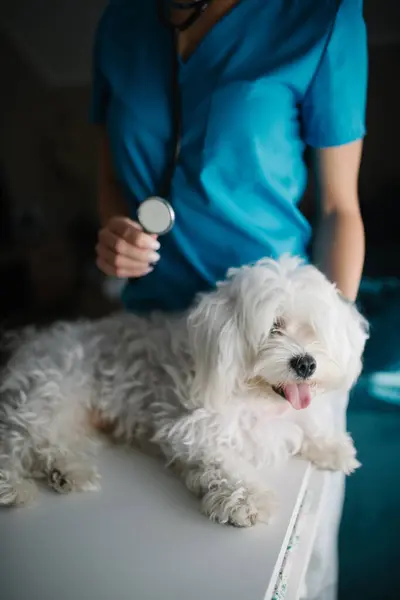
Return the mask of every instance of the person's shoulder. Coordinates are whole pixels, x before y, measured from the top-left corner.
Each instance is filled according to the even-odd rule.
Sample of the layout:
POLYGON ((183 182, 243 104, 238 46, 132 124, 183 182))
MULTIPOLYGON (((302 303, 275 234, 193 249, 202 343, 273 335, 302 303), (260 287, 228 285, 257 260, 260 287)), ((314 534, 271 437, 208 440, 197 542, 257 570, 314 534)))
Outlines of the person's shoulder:
POLYGON ((106 48, 123 46, 132 44, 135 39, 141 36, 141 32, 147 27, 143 27, 148 20, 148 16, 154 10, 156 0, 109 0, 99 20, 97 28, 97 37, 101 46, 105 46, 106 48))
POLYGON ((147 0, 144 2, 140 0, 109 0, 109 1, 104 10, 100 19, 99 27, 103 29, 114 26, 119 23, 123 23, 132 19, 139 19, 145 15, 154 8, 154 0, 147 0))
POLYGON ((348 51, 348 45, 347 45, 349 38, 354 39, 354 43, 361 35, 361 39, 365 39, 366 33, 366 29, 364 17, 364 4, 363 0, 337 0, 337 12, 332 37, 332 45, 343 50, 344 45, 348 51))
MULTIPOLYGON (((348 44, 349 40, 352 36, 356 39, 360 32, 365 34, 365 23, 363 14, 364 4, 364 0, 308 0, 314 7, 313 13, 314 23, 319 23, 325 30, 323 37, 327 42, 324 54, 332 54, 332 52, 338 52, 342 56, 344 52, 349 53, 348 44)), ((312 24, 313 20, 311 18, 307 21, 312 24)))
POLYGON ((364 0, 305 0, 300 4, 296 4, 297 10, 309 15, 309 19, 316 18, 321 18, 327 20, 331 19, 344 21, 344 16, 349 17, 363 17, 364 0))
POLYGON ((363 11, 364 0, 323 0, 321 3, 321 0, 311 0, 312 4, 313 2, 315 6, 324 6, 328 10, 334 10, 338 11, 345 8, 346 9, 350 8, 354 10, 363 11))
POLYGON ((138 15, 142 14, 146 14, 149 12, 154 12, 157 8, 157 0, 109 0, 105 7, 104 14, 109 14, 130 15, 134 14, 138 15))
POLYGON ((129 2, 128 0, 109 0, 105 7, 102 15, 101 22, 103 22, 106 20, 120 16, 120 17, 137 14, 138 10, 140 10, 140 6, 138 0, 133 0, 129 2))
POLYGON ((335 1, 339 8, 342 7, 350 7, 357 10, 363 10, 364 2, 364 0, 335 0, 335 1))
POLYGON ((337 21, 342 24, 347 24, 347 26, 351 27, 354 19, 359 20, 363 19, 364 4, 364 0, 335 0, 337 7, 337 21))
POLYGON ((122 87, 126 93, 127 82, 131 81, 135 63, 141 60, 143 46, 147 48, 149 40, 153 40, 153 45, 158 47, 159 39, 159 22, 157 10, 157 0, 109 0, 107 5, 99 21, 95 37, 95 54, 97 62, 101 67, 104 73, 113 86, 122 87))
POLYGON ((109 0, 107 4, 107 9, 122 10, 135 11, 141 8, 146 4, 139 0, 109 0))

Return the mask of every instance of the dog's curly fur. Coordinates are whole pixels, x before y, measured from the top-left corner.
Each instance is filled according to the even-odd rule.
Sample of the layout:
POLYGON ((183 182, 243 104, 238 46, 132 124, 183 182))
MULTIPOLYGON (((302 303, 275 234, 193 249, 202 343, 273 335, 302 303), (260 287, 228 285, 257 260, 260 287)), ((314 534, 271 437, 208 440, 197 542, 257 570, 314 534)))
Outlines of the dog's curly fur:
POLYGON ((96 322, 62 323, 40 332, 29 328, 12 340, 12 355, 2 374, 0 389, 0 505, 14 505, 29 501, 36 488, 35 479, 43 478, 57 492, 98 489, 99 476, 92 460, 99 438, 93 419, 109 427, 113 438, 129 443, 152 441, 170 463, 174 463, 189 489, 200 496, 203 511, 213 520, 245 527, 270 517, 274 504, 273 495, 260 475, 259 467, 299 454, 324 469, 335 469, 350 473, 359 465, 350 435, 332 430, 331 403, 323 399, 332 391, 348 391, 361 371, 361 358, 367 335, 366 323, 354 306, 344 302, 332 284, 315 268, 288 256, 278 261, 267 259, 231 272, 213 293, 204 294, 188 314, 174 317, 157 313, 148 318, 122 313, 96 322), (311 405, 303 410, 282 397, 286 385, 309 386, 313 396, 311 405), (312 357, 315 372, 298 374, 295 360, 304 356, 312 357))

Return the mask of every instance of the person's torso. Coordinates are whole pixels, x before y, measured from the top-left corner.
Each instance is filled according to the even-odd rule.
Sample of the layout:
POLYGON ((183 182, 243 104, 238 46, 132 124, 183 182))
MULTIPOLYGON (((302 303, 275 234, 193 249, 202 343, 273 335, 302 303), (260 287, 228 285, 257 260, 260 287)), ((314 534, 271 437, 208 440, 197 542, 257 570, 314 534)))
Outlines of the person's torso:
MULTIPOLYGON (((188 306, 197 292, 211 287, 224 276, 228 268, 252 262, 264 256, 276 257, 285 253, 305 255, 311 228, 297 207, 307 184, 299 107, 318 67, 336 10, 336 0, 242 0, 209 31, 188 60, 179 64, 181 119, 181 149, 171 183, 169 199, 175 211, 177 221, 172 231, 161 239, 161 259, 152 274, 129 284, 124 295, 126 306, 132 309, 182 309, 188 306)), ((173 150, 174 135, 172 113, 173 83, 173 49, 171 32, 159 17, 156 0, 113 1, 103 19, 102 63, 110 88, 107 122, 115 168, 134 219, 138 203, 150 196, 161 193, 173 150)))

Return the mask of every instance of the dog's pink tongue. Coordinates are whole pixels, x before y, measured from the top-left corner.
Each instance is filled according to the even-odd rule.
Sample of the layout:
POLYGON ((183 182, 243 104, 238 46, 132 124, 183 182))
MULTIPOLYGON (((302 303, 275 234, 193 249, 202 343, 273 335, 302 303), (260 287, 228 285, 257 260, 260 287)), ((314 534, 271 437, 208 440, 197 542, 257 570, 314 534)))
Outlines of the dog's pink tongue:
POLYGON ((297 384, 287 384, 283 389, 285 397, 289 403, 293 406, 294 409, 299 410, 307 408, 310 404, 311 400, 311 392, 309 384, 305 383, 297 384))

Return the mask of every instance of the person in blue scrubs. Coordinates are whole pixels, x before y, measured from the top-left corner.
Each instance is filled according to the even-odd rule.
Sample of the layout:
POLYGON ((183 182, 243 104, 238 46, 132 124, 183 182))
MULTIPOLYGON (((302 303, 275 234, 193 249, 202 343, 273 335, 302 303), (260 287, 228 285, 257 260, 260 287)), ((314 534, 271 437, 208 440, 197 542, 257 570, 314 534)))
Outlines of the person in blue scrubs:
MULTIPOLYGON (((229 269, 269 256, 278 257, 286 252, 313 260, 351 301, 356 298, 364 260, 364 233, 358 198, 358 177, 364 133, 367 79, 367 40, 361 0, 168 0, 162 0, 163 10, 172 24, 179 27, 189 19, 194 22, 179 33, 177 47, 178 73, 174 74, 174 50, 170 26, 161 19, 158 0, 111 0, 99 24, 95 40, 92 118, 100 129, 100 165, 99 204, 102 226, 97 247, 97 264, 105 274, 127 279, 122 298, 127 311, 148 312, 154 310, 174 311, 189 308, 198 292, 213 288, 229 269), (177 217, 172 231, 159 239, 142 232, 137 222, 137 208, 147 197, 161 194, 174 146, 174 75, 179 81, 180 111, 180 150, 167 195, 177 217), (312 150, 318 193, 316 198, 318 223, 314 232, 298 208, 307 183, 305 148, 312 150), (309 257, 307 251, 312 238, 314 255, 309 257)), ((321 562, 335 563, 327 548, 335 541, 335 511, 340 514, 340 488, 325 514, 331 514, 331 530, 325 534, 325 548, 307 597, 328 598, 334 584, 321 562)))
MULTIPOLYGON (((198 292, 212 288, 228 269, 266 257, 289 253, 306 256, 312 232, 298 205, 306 187, 307 171, 303 155, 307 145, 314 150, 314 162, 319 183, 318 207, 320 218, 314 237, 314 260, 350 299, 356 298, 364 256, 363 227, 358 204, 357 185, 362 139, 364 135, 367 71, 366 33, 360 0, 214 0, 191 27, 179 35, 179 73, 181 116, 181 150, 171 183, 169 198, 177 218, 172 232, 156 240, 140 232, 135 223, 138 204, 149 196, 160 194, 173 151, 172 86, 173 77, 172 40, 170 30, 160 17, 156 0, 111 0, 99 24, 95 44, 92 118, 101 128, 100 211, 104 227, 99 236, 98 265, 105 273, 129 279, 122 296, 126 309, 136 311, 187 309, 198 292)), ((171 20, 178 22, 187 17, 186 11, 171 9, 171 20)))

